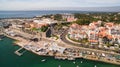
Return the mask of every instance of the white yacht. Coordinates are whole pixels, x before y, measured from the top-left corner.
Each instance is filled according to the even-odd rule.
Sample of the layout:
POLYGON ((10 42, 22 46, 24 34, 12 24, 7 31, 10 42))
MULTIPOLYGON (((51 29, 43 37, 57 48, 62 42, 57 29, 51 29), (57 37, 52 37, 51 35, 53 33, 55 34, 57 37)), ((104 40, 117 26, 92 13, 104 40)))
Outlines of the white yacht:
POLYGON ((82 60, 81 63, 83 63, 82 60))
POLYGON ((78 65, 75 67, 80 67, 78 65))
POLYGON ((46 60, 47 59, 43 59, 42 61, 41 59, 41 62, 45 62, 46 60))
POLYGON ((61 65, 57 66, 60 67, 61 67, 61 65))
POLYGON ((96 65, 93 67, 98 67, 96 65))
POLYGON ((74 61, 73 63, 75 64, 77 62, 74 61))

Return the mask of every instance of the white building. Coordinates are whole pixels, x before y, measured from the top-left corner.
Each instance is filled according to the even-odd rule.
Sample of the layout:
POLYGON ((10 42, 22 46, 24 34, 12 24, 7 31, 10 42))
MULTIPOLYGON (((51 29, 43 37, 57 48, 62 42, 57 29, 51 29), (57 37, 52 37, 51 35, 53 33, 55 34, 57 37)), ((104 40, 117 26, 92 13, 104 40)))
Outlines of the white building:
POLYGON ((64 52, 65 48, 57 45, 56 43, 51 43, 50 48, 49 46, 49 50, 57 51, 61 53, 62 54, 64 52))

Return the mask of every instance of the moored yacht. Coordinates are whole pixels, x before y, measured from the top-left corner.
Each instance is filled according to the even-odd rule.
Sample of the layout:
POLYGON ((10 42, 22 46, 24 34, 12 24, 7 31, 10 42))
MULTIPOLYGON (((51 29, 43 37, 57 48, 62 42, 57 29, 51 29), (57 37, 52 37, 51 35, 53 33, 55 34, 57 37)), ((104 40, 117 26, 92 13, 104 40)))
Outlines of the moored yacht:
POLYGON ((47 59, 43 59, 42 61, 41 59, 41 62, 45 62, 46 60, 47 59))

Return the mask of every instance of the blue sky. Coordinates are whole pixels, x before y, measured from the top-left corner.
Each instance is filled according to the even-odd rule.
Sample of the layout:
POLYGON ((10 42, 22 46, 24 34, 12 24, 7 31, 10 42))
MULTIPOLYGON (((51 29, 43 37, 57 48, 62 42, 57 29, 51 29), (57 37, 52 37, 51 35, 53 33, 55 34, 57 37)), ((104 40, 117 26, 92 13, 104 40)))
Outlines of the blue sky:
POLYGON ((0 0, 0 10, 36 10, 43 9, 47 8, 45 9, 50 8, 56 8, 54 9, 58 8, 71 7, 107 7, 116 6, 120 6, 120 0, 0 0))

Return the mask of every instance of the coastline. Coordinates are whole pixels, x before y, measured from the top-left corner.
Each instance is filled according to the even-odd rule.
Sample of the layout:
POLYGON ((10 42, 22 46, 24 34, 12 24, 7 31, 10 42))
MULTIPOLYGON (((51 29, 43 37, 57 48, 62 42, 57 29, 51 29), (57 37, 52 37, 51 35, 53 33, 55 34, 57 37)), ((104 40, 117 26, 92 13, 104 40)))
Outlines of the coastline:
MULTIPOLYGON (((61 59, 65 60, 65 59, 69 60, 70 59, 69 56, 62 55, 64 56, 60 55, 59 56, 51 55, 46 55, 40 54, 34 51, 28 49, 23 46, 25 45, 23 45, 18 42, 14 42, 16 45, 21 47, 27 50, 28 51, 29 51, 40 56, 51 56, 55 58, 56 59, 61 59)), ((72 59, 81 58, 89 60, 98 61, 112 64, 119 65, 120 65, 120 63, 118 63, 114 61, 111 61, 113 62, 106 60, 108 59, 104 60, 106 59, 97 59, 99 58, 95 59, 97 58, 91 58, 94 56, 89 57, 91 56, 84 56, 86 57, 82 56, 75 56, 73 57, 72 58, 72 59)), ((20 41, 16 38, 8 35, 4 35, 7 37, 12 39, 20 41)))

